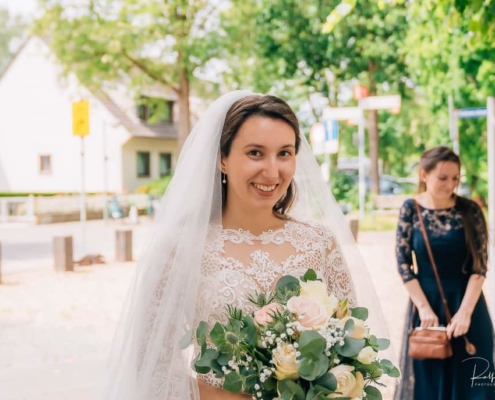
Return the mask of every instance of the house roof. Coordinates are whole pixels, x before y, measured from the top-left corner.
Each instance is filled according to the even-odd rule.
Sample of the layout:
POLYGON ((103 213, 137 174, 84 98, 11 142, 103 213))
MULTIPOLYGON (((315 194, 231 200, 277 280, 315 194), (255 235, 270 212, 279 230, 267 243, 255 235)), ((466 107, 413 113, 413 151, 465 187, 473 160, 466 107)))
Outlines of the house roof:
POLYGON ((140 121, 138 122, 133 121, 125 111, 106 93, 102 89, 91 90, 93 94, 132 136, 141 137, 146 137, 164 139, 178 139, 178 130, 176 124, 172 123, 163 123, 154 125, 150 125, 140 121))
MULTIPOLYGON (((178 139, 178 129, 176 123, 162 123, 154 125, 147 124, 139 120, 135 121, 130 117, 122 107, 118 105, 110 95, 101 88, 95 89, 86 87, 104 106, 131 135, 137 137, 145 137, 161 139, 178 139)), ((13 65, 15 60, 27 45, 28 42, 34 39, 39 39, 49 48, 49 44, 48 40, 35 36, 31 36, 22 44, 14 56, 10 60, 4 69, 0 74, 0 81, 5 76, 8 70, 13 65)))

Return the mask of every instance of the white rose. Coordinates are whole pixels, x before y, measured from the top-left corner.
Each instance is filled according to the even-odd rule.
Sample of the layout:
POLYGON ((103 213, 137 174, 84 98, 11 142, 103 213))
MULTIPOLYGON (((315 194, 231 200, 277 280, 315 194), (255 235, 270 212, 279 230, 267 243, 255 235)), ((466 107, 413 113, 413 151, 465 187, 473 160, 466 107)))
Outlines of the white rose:
POLYGON ((356 372, 356 375, 352 374, 355 368, 351 366, 347 365, 339 365, 329 370, 335 377, 337 381, 337 385, 336 392, 340 393, 333 393, 327 396, 327 398, 333 398, 348 397, 362 399, 363 390, 364 386, 364 380, 362 375, 360 372, 356 372))
POLYGON ((353 331, 349 335, 350 338, 359 339, 363 339, 369 337, 369 328, 365 326, 365 322, 362 320, 352 317, 346 317, 338 322, 337 326, 343 328, 345 327, 346 322, 351 318, 354 322, 354 327, 353 331))
POLYGON ((364 364, 371 364, 376 358, 377 354, 373 349, 372 347, 368 346, 363 348, 360 352, 357 357, 357 360, 364 364))
POLYGON ((314 299, 306 296, 293 296, 287 303, 287 309, 292 313, 296 314, 298 322, 303 330, 319 330, 328 323, 330 315, 327 312, 325 306, 314 299))
POLYGON ((305 296, 312 298, 321 303, 326 307, 329 316, 332 316, 338 306, 339 300, 332 294, 328 295, 326 286, 323 282, 319 281, 312 281, 304 282, 300 281, 301 290, 300 295, 305 296))
POLYGON ((277 380, 292 379, 294 380, 299 378, 299 377, 296 359, 296 351, 293 347, 289 347, 287 343, 281 343, 273 352, 273 359, 275 367, 275 375, 277 380))

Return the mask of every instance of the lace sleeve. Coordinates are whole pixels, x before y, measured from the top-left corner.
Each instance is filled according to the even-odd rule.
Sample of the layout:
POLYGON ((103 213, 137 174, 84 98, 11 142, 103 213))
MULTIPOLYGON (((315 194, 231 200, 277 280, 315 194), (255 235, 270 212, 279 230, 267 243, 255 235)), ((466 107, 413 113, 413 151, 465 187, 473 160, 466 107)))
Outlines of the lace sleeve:
POLYGON ((480 256, 480 264, 481 270, 479 274, 486 277, 488 261, 488 238, 487 225, 482 211, 476 203, 472 202, 471 207, 471 214, 473 219, 474 231, 475 236, 474 237, 478 253, 480 256))
POLYGON ((329 291, 335 295, 339 299, 347 298, 351 307, 357 306, 356 294, 350 273, 340 247, 334 235, 329 231, 329 241, 326 258, 326 266, 324 275, 329 291))
POLYGON ((396 253, 399 272, 404 282, 405 283, 417 278, 412 269, 413 262, 412 261, 412 238, 414 207, 412 204, 412 200, 407 200, 401 207, 397 229, 396 238, 396 253))

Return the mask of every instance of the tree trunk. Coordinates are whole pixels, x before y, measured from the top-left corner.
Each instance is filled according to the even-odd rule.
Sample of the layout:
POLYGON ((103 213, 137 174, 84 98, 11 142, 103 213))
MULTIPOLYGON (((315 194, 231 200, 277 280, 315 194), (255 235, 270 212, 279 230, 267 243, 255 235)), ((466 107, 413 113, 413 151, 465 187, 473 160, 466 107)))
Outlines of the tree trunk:
POLYGON ((191 128, 190 119, 190 108, 189 103, 190 85, 187 68, 183 64, 181 59, 181 55, 180 53, 178 58, 179 78, 178 99, 179 113, 178 136, 179 153, 181 151, 184 144, 187 138, 191 128))
MULTIPOLYGON (((379 142, 378 119, 378 114, 377 110, 370 110, 368 118, 369 144, 370 170, 369 169, 370 179, 370 192, 376 195, 380 195, 380 187, 379 183, 380 179, 379 172, 379 142)), ((370 96, 375 96, 377 93, 376 83, 374 78, 374 74, 377 69, 377 65, 374 61, 370 60, 368 64, 369 86, 369 90, 370 96)))
POLYGON ((370 110, 369 115, 368 123, 369 139, 370 171, 369 169, 370 177, 370 189, 371 193, 376 195, 380 194, 379 177, 379 143, 378 120, 378 115, 377 110, 370 110))

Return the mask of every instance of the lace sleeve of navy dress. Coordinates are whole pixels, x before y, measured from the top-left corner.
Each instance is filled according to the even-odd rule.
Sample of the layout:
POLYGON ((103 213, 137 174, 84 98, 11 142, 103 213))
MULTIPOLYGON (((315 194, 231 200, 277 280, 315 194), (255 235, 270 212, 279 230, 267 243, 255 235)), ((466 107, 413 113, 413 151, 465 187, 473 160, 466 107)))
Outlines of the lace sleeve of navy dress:
POLYGON ((403 204, 400 210, 396 236, 396 253, 399 272, 402 278, 405 283, 417 278, 416 275, 412 269, 413 264, 412 257, 412 235, 413 227, 414 205, 414 200, 410 199, 403 204))
MULTIPOLYGON (((479 274, 486 277, 488 261, 488 250, 487 246, 488 240, 488 235, 486 222, 482 211, 478 205, 474 202, 470 202, 470 215, 472 216, 474 228, 474 239, 477 250, 480 256, 481 266, 481 270, 479 274)), ((474 270, 469 272, 474 273, 474 270)))

